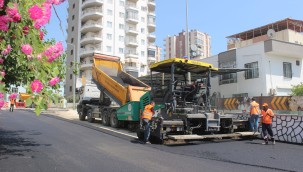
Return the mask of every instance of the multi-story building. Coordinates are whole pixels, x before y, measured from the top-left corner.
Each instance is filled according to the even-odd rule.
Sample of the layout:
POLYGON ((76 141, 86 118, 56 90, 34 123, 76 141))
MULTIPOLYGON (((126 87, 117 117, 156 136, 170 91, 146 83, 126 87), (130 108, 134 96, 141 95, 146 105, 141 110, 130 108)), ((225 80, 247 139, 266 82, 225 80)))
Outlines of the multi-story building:
MULTIPOLYGON (((92 77, 92 73, 91 69, 93 61, 93 53, 99 53, 117 56, 121 59, 125 71, 136 77, 145 75, 149 72, 148 65, 156 61, 156 50, 155 41, 156 37, 154 33, 156 28, 155 21, 155 6, 156 8, 155 0, 146 0, 142 1, 138 0, 69 0, 68 15, 67 58, 67 66, 71 66, 74 60, 79 64, 79 73, 77 78, 85 78, 86 81, 90 81, 92 77)), ((74 76, 71 69, 69 69, 66 74, 65 95, 67 97, 72 94, 74 76)))
POLYGON ((290 19, 288 18, 270 24, 226 37, 231 40, 228 43, 228 51, 222 52, 217 55, 204 59, 202 61, 211 63, 220 68, 249 68, 248 71, 223 75, 212 79, 212 92, 225 97, 243 96, 250 97, 263 95, 264 96, 274 95, 281 96, 290 95, 292 86, 302 83, 303 69, 302 65, 303 53, 303 27, 303 21, 290 19))
POLYGON ((187 32, 183 31, 177 35, 172 36, 168 36, 164 41, 165 41, 165 59, 173 58, 178 57, 184 57, 188 55, 188 53, 187 52, 191 53, 190 54, 190 58, 193 59, 202 59, 210 56, 211 54, 211 49, 210 42, 211 38, 208 34, 195 30, 190 30, 192 31, 188 32, 189 36, 189 51, 188 52, 186 42, 187 35, 186 37, 187 32))

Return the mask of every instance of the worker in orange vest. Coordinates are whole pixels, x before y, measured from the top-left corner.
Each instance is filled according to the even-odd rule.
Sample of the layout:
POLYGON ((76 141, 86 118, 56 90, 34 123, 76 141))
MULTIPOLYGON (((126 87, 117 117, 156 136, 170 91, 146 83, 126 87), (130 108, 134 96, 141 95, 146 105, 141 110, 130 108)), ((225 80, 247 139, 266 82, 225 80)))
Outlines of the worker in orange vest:
POLYGON ((10 111, 13 112, 15 103, 15 99, 12 99, 11 97, 10 102, 10 111))
POLYGON ((260 111, 259 104, 254 100, 256 99, 252 98, 252 102, 250 104, 250 121, 251 131, 253 132, 257 132, 258 130, 259 121, 259 117, 261 112, 260 111))
POLYGON ((263 144, 268 144, 268 140, 271 138, 272 143, 275 144, 275 140, 273 136, 272 125, 272 119, 274 118, 274 114, 272 110, 273 109, 268 108, 268 104, 266 103, 265 102, 262 106, 261 118, 262 122, 262 130, 264 138, 265 143, 263 144), (267 135, 268 133, 269 135, 269 136, 267 135))
POLYGON ((144 129, 144 138, 143 143, 144 143, 148 142, 150 134, 150 122, 152 118, 155 113, 154 110, 155 102, 152 101, 151 103, 146 105, 144 109, 143 113, 141 117, 143 123, 144 129))

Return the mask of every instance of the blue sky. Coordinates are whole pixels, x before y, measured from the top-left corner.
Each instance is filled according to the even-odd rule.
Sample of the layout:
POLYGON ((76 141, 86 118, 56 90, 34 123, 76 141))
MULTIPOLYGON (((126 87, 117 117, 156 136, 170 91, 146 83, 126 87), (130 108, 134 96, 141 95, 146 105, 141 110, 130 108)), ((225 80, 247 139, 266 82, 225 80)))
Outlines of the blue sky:
MULTIPOLYGON (((253 0, 249 1, 241 0, 188 0, 188 26, 189 30, 196 29, 200 31, 208 33, 211 37, 211 51, 213 55, 226 51, 227 36, 268 24, 288 17, 299 20, 303 20, 303 0, 292 0, 288 1, 282 0, 253 0)), ((184 30, 186 30, 186 0, 156 0, 156 44, 163 48, 164 38, 170 35, 175 35, 184 30)), ((65 42, 66 36, 66 32, 63 36, 62 32, 59 28, 59 23, 54 11, 50 22, 46 28, 49 33, 47 37, 50 38, 55 38, 56 40, 65 42)), ((66 20, 68 3, 66 2, 56 7, 56 8, 62 22, 64 33, 67 26, 66 20)))

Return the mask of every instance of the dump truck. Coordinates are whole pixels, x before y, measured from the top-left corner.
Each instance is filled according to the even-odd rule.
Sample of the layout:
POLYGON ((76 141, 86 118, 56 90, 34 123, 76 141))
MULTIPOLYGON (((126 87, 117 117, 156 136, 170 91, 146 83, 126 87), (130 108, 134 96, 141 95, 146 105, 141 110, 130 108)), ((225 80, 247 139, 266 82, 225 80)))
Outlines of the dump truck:
MULTIPOLYGON (((94 122, 95 118, 100 118, 103 125, 114 127, 116 128, 120 126, 126 126, 130 129, 135 128, 139 123, 140 106, 144 106, 140 100, 145 93, 150 91, 151 87, 129 74, 123 71, 122 63, 118 57, 101 54, 94 54, 94 61, 92 69, 93 81, 99 90, 99 94, 95 94, 88 96, 81 96, 80 102, 77 106, 80 121, 86 119, 90 122, 94 122), (99 95, 99 97, 95 96, 99 95)), ((87 84, 80 90, 83 94, 87 92, 96 92, 96 88, 91 84, 87 84)), ((147 100, 146 104, 150 100, 147 100)))
POLYGON ((212 138, 227 138, 249 136, 257 133, 248 132, 248 121, 235 119, 231 116, 227 116, 211 108, 208 97, 211 88, 210 81, 211 72, 219 71, 212 64, 181 58, 174 58, 155 63, 150 66, 151 74, 145 81, 150 84, 147 84, 123 71, 122 63, 118 57, 101 54, 94 54, 94 63, 92 69, 93 81, 100 91, 99 98, 93 98, 89 100, 85 100, 78 104, 77 108, 80 120, 84 120, 87 117, 88 122, 93 122, 95 118, 100 118, 103 125, 115 127, 125 127, 137 132, 138 139, 143 139, 144 131, 140 117, 145 106, 153 100, 156 103, 155 110, 159 112, 153 117, 151 127, 151 135, 149 141, 152 143, 177 144, 212 138), (191 72, 191 83, 187 72, 191 72))

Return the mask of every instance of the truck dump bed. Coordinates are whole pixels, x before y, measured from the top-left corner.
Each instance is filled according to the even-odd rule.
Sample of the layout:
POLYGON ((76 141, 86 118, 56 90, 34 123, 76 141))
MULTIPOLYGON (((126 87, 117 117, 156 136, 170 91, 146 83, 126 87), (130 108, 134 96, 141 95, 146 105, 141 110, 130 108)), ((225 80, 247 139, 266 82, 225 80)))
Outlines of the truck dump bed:
POLYGON ((96 84, 100 90, 105 92, 108 96, 121 106, 122 105, 129 101, 140 101, 140 97, 148 91, 151 90, 150 86, 142 82, 134 77, 123 71, 122 64, 118 57, 100 54, 94 54, 94 62, 92 70, 93 79, 96 84))

